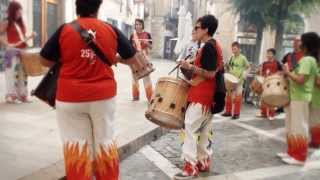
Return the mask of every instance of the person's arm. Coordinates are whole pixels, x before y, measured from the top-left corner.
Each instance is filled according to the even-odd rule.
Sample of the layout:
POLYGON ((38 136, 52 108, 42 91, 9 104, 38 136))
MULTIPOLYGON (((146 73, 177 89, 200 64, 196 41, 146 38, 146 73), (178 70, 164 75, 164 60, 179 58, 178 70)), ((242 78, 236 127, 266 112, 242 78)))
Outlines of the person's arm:
POLYGON ((59 27, 59 28, 50 38, 43 47, 40 52, 41 60, 42 65, 47 67, 51 67, 58 62, 61 57, 60 47, 59 38, 60 40, 60 35, 63 29, 64 25, 63 25, 59 27))
POLYGON ((301 85, 303 85, 304 84, 306 80, 306 76, 310 74, 311 69, 310 64, 308 61, 304 61, 306 62, 301 62, 300 65, 302 67, 299 67, 299 71, 297 73, 295 72, 290 72, 288 65, 285 65, 284 69, 284 73, 292 80, 301 85))
POLYGON ((217 51, 215 47, 214 47, 212 43, 206 43, 204 47, 203 47, 201 59, 201 68, 184 61, 181 62, 181 67, 184 68, 189 69, 195 74, 207 79, 211 79, 215 77, 217 68, 217 51))
POLYGON ((135 49, 130 42, 121 31, 117 28, 113 26, 112 27, 117 34, 117 38, 118 46, 117 51, 119 55, 116 56, 117 63, 118 62, 128 65, 132 64, 135 60, 137 60, 136 50, 135 49))

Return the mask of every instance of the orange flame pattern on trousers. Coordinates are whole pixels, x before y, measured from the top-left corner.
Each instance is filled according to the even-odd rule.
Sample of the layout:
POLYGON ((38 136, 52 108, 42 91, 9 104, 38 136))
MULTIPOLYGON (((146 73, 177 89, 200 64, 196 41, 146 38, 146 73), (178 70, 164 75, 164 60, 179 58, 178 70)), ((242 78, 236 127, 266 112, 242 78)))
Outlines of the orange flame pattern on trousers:
POLYGON ((67 179, 70 180, 91 180, 92 178, 93 173, 92 167, 92 163, 90 159, 90 155, 88 145, 86 142, 81 149, 79 143, 75 143, 71 144, 72 143, 66 143, 64 146, 65 168, 66 166, 67 179))
POLYGON ((119 157, 117 149, 115 143, 109 146, 107 151, 104 145, 100 145, 100 151, 93 162, 90 159, 90 153, 89 148, 87 143, 80 147, 79 143, 66 143, 64 147, 65 165, 66 166, 67 180, 92 180, 95 175, 96 180, 119 180, 119 157))
POLYGON ((287 135, 288 149, 288 153, 289 155, 297 160, 301 161, 305 161, 307 157, 308 145, 308 141, 306 136, 295 134, 296 135, 290 134, 292 135, 287 135))
POLYGON ((113 144, 109 146, 108 150, 102 145, 100 145, 100 152, 97 156, 95 160, 96 176, 96 180, 118 180, 119 178, 120 171, 119 168, 119 157, 116 145, 114 144, 113 144))

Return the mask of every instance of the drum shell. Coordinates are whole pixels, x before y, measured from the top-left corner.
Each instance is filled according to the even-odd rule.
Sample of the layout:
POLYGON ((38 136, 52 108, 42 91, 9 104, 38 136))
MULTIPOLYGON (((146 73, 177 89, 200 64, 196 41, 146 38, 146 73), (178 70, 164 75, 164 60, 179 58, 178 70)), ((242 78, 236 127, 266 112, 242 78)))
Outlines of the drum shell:
POLYGON ((289 90, 288 85, 289 87, 288 80, 283 77, 285 76, 279 75, 272 75, 266 78, 263 85, 262 101, 266 104, 270 106, 278 107, 282 107, 288 104, 289 102, 289 90))
POLYGON ((230 91, 234 91, 236 89, 239 82, 239 79, 233 75, 229 73, 225 73, 224 75, 226 90, 230 92, 230 91))
POLYGON ((142 52, 138 52, 136 56, 137 58, 135 62, 129 65, 131 69, 133 77, 134 80, 138 80, 146 76, 147 76, 155 70, 153 67, 153 65, 148 59, 142 52))
POLYGON ((158 80, 156 85, 154 93, 148 109, 145 114, 146 118, 152 122, 166 128, 171 129, 179 129, 183 128, 184 124, 185 113, 187 106, 187 101, 189 86, 187 82, 173 78, 169 77, 163 77, 158 80))
POLYGON ((251 91, 259 95, 261 95, 263 91, 263 84, 264 78, 260 76, 257 77, 251 82, 250 87, 251 91))
POLYGON ((21 62, 25 71, 28 76, 38 76, 46 74, 48 70, 48 68, 43 66, 41 63, 41 58, 39 53, 23 52, 21 54, 21 62))

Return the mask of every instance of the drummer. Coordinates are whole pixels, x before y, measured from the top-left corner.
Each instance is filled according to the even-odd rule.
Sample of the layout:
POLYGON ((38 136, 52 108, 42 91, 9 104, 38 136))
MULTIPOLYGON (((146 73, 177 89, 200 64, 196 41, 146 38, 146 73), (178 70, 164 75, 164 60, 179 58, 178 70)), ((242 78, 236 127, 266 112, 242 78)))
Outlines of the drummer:
POLYGON ((187 61, 181 61, 180 63, 182 67, 193 72, 193 76, 191 82, 197 81, 197 79, 203 79, 197 83, 191 83, 192 85, 188 92, 188 100, 189 104, 186 111, 185 118, 185 137, 182 149, 182 156, 185 161, 185 165, 183 171, 175 175, 174 179, 178 180, 183 179, 191 179, 198 176, 200 172, 209 172, 210 170, 213 140, 212 119, 212 114, 211 110, 216 89, 215 77, 216 71, 220 65, 222 65, 221 51, 216 41, 212 37, 216 31, 218 26, 218 21, 213 15, 206 15, 200 18, 199 18, 194 29, 197 37, 205 45, 200 49, 193 66, 187 61))
POLYGON ((286 125, 287 139, 288 149, 286 153, 279 153, 278 155, 282 160, 284 162, 291 165, 304 165, 307 158, 308 152, 309 125, 310 109, 310 104, 312 100, 312 95, 315 83, 317 72, 317 60, 319 59, 318 55, 319 55, 320 40, 319 36, 315 33, 306 33, 301 36, 302 45, 301 46, 305 56, 301 59, 296 67, 291 71, 287 64, 284 68, 284 73, 289 77, 290 102, 286 114, 286 125))
MULTIPOLYGON (((271 75, 278 73, 282 71, 282 67, 279 61, 275 59, 276 54, 276 50, 273 48, 271 48, 267 50, 267 52, 266 61, 262 63, 259 74, 265 78, 271 75)), ((270 107, 264 103, 262 101, 261 103, 260 110, 260 114, 256 116, 266 118, 270 120, 273 120, 275 115, 275 109, 274 107, 270 107)))
POLYGON ((246 57, 242 54, 240 50, 240 46, 239 42, 233 42, 232 45, 232 49, 233 55, 230 60, 227 64, 226 66, 227 68, 227 72, 235 76, 240 79, 240 80, 237 86, 236 90, 227 93, 226 100, 226 108, 225 113, 222 114, 222 116, 229 117, 233 116, 232 117, 233 120, 239 119, 240 115, 241 108, 242 102, 243 84, 245 77, 245 72, 249 67, 249 63, 246 57), (234 109, 231 108, 234 106, 234 109))

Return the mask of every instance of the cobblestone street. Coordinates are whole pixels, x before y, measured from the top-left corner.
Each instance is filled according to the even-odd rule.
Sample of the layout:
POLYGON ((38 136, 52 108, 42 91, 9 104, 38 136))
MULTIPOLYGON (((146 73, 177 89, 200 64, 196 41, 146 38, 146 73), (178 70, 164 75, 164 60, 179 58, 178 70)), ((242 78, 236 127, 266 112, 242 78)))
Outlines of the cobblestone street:
MULTIPOLYGON (((276 180, 284 179, 297 180, 318 180, 320 175, 320 152, 313 149, 309 153, 309 159, 304 167, 289 166, 282 163, 280 159, 275 154, 286 150, 284 134, 284 114, 280 114, 276 120, 272 121, 256 118, 255 115, 257 110, 250 106, 245 106, 240 120, 236 121, 230 120, 219 115, 215 116, 213 121, 214 133, 214 150, 212 166, 212 173, 202 174, 200 179, 216 180, 217 179, 228 179, 232 180, 237 179, 253 179, 276 180)), ((141 175, 144 171, 144 179, 156 179, 163 180, 170 179, 174 173, 183 167, 183 162, 180 157, 181 151, 181 140, 179 131, 171 131, 158 140, 145 147, 140 151, 123 162, 122 168, 123 180, 136 180, 141 179, 141 175), (127 169, 128 164, 135 164, 133 171, 127 169), (129 175, 130 172, 136 172, 129 175)))

